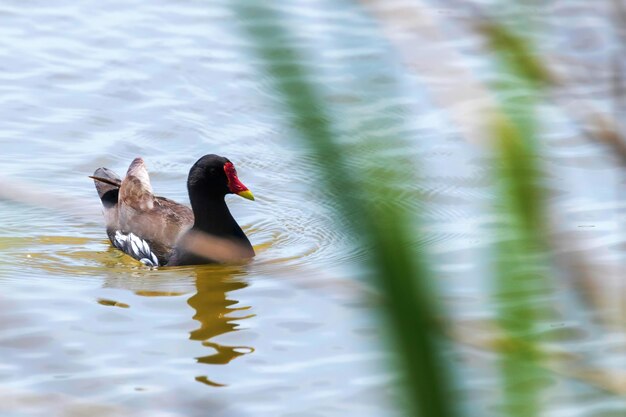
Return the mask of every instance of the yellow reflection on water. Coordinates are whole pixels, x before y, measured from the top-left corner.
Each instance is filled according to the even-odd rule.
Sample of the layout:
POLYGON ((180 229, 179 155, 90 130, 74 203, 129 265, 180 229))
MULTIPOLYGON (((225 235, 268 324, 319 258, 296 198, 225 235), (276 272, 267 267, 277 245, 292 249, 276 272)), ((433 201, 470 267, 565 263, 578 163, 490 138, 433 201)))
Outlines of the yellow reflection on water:
MULTIPOLYGON (((193 343, 202 350, 201 356, 189 355, 189 362, 207 365, 225 365, 237 358, 254 352, 254 346, 228 345, 219 337, 238 330, 242 322, 255 315, 249 313, 251 306, 240 305, 236 297, 237 291, 247 287, 248 270, 245 265, 213 265, 178 267, 148 268, 110 246, 107 241, 100 239, 78 238, 62 236, 43 236, 11 239, 0 237, 0 261, 10 258, 21 270, 27 269, 37 276, 60 277, 59 291, 63 291, 63 285, 79 276, 83 277, 86 288, 90 280, 97 279, 103 288, 122 289, 141 297, 157 298, 170 297, 180 297, 180 303, 164 303, 162 307, 170 309, 176 321, 183 309, 183 318, 196 320, 190 326, 185 323, 189 333, 178 334, 174 332, 169 334, 179 339, 176 343, 193 343), (191 309, 186 308, 184 298, 191 309)), ((135 304, 132 299, 117 300, 114 293, 102 292, 93 300, 103 307, 124 309, 129 317, 134 316, 136 309, 142 309, 142 303, 135 304)), ((219 381, 213 381, 206 375, 195 375, 191 377, 203 384, 216 387, 223 386, 219 381)), ((211 367, 200 366, 208 373, 211 367)), ((139 313, 137 324, 144 319, 139 313)))
POLYGON ((238 321, 244 320, 254 315, 248 315, 233 317, 229 316, 232 312, 249 310, 250 306, 243 306, 235 307, 239 302, 229 297, 229 293, 245 288, 248 284, 239 277, 243 271, 239 268, 229 267, 197 267, 195 281, 196 293, 187 300, 188 304, 195 310, 194 320, 200 321, 200 327, 190 332, 189 340, 201 341, 203 346, 209 347, 214 353, 196 358, 197 362, 207 364, 226 364, 238 357, 255 351, 252 347, 244 346, 227 346, 211 341, 217 336, 236 331, 239 325, 238 321))
MULTIPOLYGON (((191 293, 186 303, 195 311, 191 317, 199 323, 198 327, 189 332, 188 340, 200 342, 211 353, 194 358, 197 363, 212 365, 225 365, 238 357, 254 352, 254 348, 250 346, 232 346, 219 343, 214 340, 218 336, 237 331, 241 321, 254 316, 254 314, 241 314, 251 308, 250 306, 239 306, 239 301, 233 298, 232 292, 246 288, 248 284, 243 278, 246 274, 244 266, 220 266, 210 265, 203 266, 172 268, 163 268, 155 270, 145 270, 133 283, 132 279, 118 284, 133 291, 136 295, 148 297, 158 297, 179 296, 191 293), (181 276, 185 278, 184 283, 184 288, 180 288, 180 282, 176 283, 181 276), (167 288, 172 284, 179 287, 175 289, 167 288), (187 287, 190 283, 190 277, 193 283, 193 288, 187 287)), ((225 385, 218 382, 213 381, 204 375, 195 376, 195 380, 209 386, 220 387, 225 385)))

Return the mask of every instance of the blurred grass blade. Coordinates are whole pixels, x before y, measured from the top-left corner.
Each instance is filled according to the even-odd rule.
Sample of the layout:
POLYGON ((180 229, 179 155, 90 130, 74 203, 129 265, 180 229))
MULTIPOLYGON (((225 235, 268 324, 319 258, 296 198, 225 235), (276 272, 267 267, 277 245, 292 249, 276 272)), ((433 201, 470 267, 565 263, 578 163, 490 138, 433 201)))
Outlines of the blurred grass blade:
POLYGON ((489 41, 489 45, 492 50, 502 61, 507 63, 508 70, 517 76, 524 79, 538 87, 545 87, 556 82, 546 67, 532 50, 527 41, 500 23, 483 18, 483 20, 478 24, 478 28, 489 41))
POLYGON ((495 89, 508 99, 501 99, 501 115, 496 118, 492 128, 496 152, 499 157, 499 165, 494 177, 499 180, 499 216, 504 222, 495 250, 496 276, 493 289, 498 322, 504 331, 507 341, 499 359, 503 393, 502 406, 507 416, 516 417, 532 417, 541 415, 541 398, 546 371, 543 366, 538 334, 538 324, 548 319, 550 308, 546 296, 551 290, 545 233, 545 222, 543 216, 543 196, 541 192, 537 157, 536 124, 534 106, 538 89, 550 83, 547 73, 532 53, 532 49, 526 40, 509 32, 505 27, 498 24, 491 24, 483 26, 503 72, 519 79, 519 83, 500 83, 495 89))
MULTIPOLYGON (((433 301, 436 297, 429 289, 429 278, 424 260, 410 248, 411 216, 390 194, 388 184, 398 184, 408 180, 403 164, 389 160, 376 151, 373 156, 375 160, 366 162, 366 167, 347 169, 347 156, 334 131, 328 111, 300 59, 304 51, 298 51, 292 45, 292 37, 272 8, 261 2, 255 3, 240 0, 235 3, 234 8, 257 55, 261 57, 264 71, 270 77, 273 88, 286 109, 291 125, 314 154, 322 169, 321 173, 329 195, 336 199, 343 215, 349 219, 353 232, 360 236, 364 244, 373 248, 370 263, 375 282, 385 295, 387 311, 406 381, 404 385, 413 416, 446 417, 455 415, 454 401, 450 400, 451 390, 445 366, 440 356, 437 338, 440 334, 433 301)), ((396 138, 386 138, 387 142, 369 137, 363 131, 354 133, 363 135, 362 140, 378 146, 374 149, 383 149, 396 138)))
POLYGON ((542 296, 550 291, 545 262, 540 204, 541 200, 537 186, 537 176, 534 157, 524 145, 526 143, 513 123, 501 120, 494 128, 498 141, 501 165, 499 175, 501 182, 501 213, 505 226, 496 248, 496 278, 494 288, 498 321, 504 332, 507 341, 499 359, 501 373, 503 381, 503 406, 507 416, 516 417, 539 416, 541 408, 540 404, 543 378, 546 372, 542 366, 537 334, 537 323, 546 319, 547 307, 542 296))

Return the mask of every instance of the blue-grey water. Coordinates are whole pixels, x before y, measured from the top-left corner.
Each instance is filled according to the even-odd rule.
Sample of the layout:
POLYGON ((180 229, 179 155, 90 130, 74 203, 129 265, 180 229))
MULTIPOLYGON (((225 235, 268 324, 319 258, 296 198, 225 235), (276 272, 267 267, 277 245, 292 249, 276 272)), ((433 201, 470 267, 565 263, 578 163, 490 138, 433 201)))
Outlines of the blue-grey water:
MULTIPOLYGON (((228 1, 84 1, 3 0, 0 4, 0 172, 4 198, 0 202, 0 416, 265 416, 304 417, 335 416, 384 417, 397 415, 400 407, 381 320, 375 313, 381 303, 364 278, 362 262, 369 255, 350 234, 318 177, 316 161, 290 129, 285 109, 277 105, 270 81, 262 71, 228 1), (110 248, 104 232, 99 201, 88 175, 102 165, 123 174, 134 156, 145 158, 156 193, 186 203, 186 176, 190 166, 206 152, 228 156, 258 201, 228 197, 228 204, 258 252, 255 261, 243 267, 192 267, 151 270, 110 248)), ((293 32, 293 44, 308 51, 301 57, 330 106, 356 108, 346 126, 373 119, 372 130, 382 138, 403 136, 408 146, 389 145, 388 151, 415 158, 421 180, 398 195, 420 216, 423 227, 415 239, 417 249, 431 252, 433 269, 454 329, 455 353, 447 355, 459 371, 458 401, 473 416, 503 415, 496 401, 500 391, 488 290, 488 248, 493 242, 495 192, 490 180, 491 159, 483 148, 467 142, 429 93, 429 85, 453 85, 455 80, 413 72, 382 32, 378 23, 359 3, 313 0, 273 5, 293 32)), ((547 366, 543 403, 546 416, 623 416, 625 359, 623 323, 624 173, 609 149, 582 136, 580 126, 553 108, 545 107, 541 146, 555 239, 564 258, 583 258, 591 273, 563 282, 546 298, 562 312, 559 321, 542 323, 559 360, 547 366)), ((589 101, 610 114, 611 76, 609 62, 619 44, 618 34, 604 30, 611 18, 606 10, 581 1, 551 4, 548 14, 534 13, 542 52, 558 54, 569 67, 576 68, 572 100, 589 101)), ((482 39, 465 25, 472 13, 457 1, 425 2, 442 19, 442 28, 478 80, 492 83, 500 73, 481 52, 482 39)), ((389 1, 387 7, 400 9, 410 2, 389 1)))

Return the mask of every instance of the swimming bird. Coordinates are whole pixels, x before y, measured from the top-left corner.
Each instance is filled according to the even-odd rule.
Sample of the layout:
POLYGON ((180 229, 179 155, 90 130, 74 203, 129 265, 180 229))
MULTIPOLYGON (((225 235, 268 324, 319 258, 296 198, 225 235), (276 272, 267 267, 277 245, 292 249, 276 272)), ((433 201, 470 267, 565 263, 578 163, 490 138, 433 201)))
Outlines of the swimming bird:
POLYGON ((102 203, 107 235, 112 245, 148 266, 164 266, 187 265, 237 261, 252 258, 255 254, 252 245, 229 211, 225 201, 226 194, 235 194, 250 200, 254 200, 253 194, 238 178, 236 169, 230 159, 210 153, 200 158, 190 169, 187 184, 191 208, 166 198, 154 195, 146 166, 142 157, 132 160, 124 179, 105 167, 97 168, 92 177, 102 203))

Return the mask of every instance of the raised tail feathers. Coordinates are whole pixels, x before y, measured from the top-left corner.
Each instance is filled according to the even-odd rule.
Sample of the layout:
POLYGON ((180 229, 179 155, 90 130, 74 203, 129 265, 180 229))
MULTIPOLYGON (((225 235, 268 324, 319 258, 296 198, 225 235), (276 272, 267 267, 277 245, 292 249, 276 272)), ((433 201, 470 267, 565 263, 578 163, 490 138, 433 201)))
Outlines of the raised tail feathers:
POLYGON ((104 207, 107 208, 114 206, 118 203, 119 190, 122 181, 120 177, 112 171, 106 168, 102 167, 96 170, 91 178, 93 178, 96 189, 104 207))

